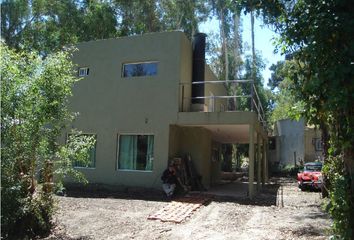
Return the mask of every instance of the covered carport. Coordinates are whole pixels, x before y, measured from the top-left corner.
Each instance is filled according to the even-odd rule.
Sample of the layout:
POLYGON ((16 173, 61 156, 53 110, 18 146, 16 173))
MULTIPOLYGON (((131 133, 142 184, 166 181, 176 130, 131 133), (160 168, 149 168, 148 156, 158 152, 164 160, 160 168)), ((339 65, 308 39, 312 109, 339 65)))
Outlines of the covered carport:
POLYGON ((253 112, 180 112, 178 115, 178 120, 177 125, 183 127, 197 127, 208 131, 213 142, 224 143, 236 143, 249 144, 249 164, 248 175, 249 179, 248 188, 248 195, 251 200, 255 195, 256 191, 261 189, 262 184, 268 181, 267 143, 267 133, 259 121, 258 122, 257 114, 253 112), (255 168, 257 173, 257 186, 255 190, 254 184, 255 180, 255 168))

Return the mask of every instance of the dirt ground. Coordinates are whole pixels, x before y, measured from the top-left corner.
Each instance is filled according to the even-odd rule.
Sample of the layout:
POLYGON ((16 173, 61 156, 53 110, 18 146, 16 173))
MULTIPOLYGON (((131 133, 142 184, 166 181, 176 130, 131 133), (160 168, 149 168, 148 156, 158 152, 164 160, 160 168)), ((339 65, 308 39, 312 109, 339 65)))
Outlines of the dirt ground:
POLYGON ((331 222, 328 216, 320 210, 321 199, 319 192, 303 192, 299 191, 294 180, 286 179, 273 179, 273 184, 266 185, 254 200, 250 201, 244 198, 216 197, 206 205, 201 207, 189 218, 179 224, 146 219, 149 215, 166 206, 168 202, 162 199, 161 195, 151 195, 142 200, 142 195, 109 193, 99 193, 89 194, 74 192, 70 193, 65 197, 58 197, 59 209, 55 217, 56 226, 51 235, 45 240, 60 239, 70 240, 77 239, 171 239, 177 240, 182 239, 211 239, 215 240, 222 239, 327 239, 331 222))

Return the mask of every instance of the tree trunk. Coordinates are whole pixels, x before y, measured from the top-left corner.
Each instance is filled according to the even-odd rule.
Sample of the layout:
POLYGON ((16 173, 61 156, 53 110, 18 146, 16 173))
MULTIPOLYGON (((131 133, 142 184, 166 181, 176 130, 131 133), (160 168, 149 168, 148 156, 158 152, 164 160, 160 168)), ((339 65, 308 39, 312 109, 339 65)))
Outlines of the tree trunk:
MULTIPOLYGON (((234 15, 234 40, 235 44, 234 49, 234 55, 235 67, 234 65, 235 70, 234 75, 234 79, 237 80, 239 76, 239 65, 241 56, 240 52, 240 37, 239 33, 240 23, 240 16, 238 12, 237 11, 234 15)), ((237 95, 237 83, 234 83, 233 91, 234 95, 237 95)), ((233 110, 237 110, 237 99, 235 96, 234 101, 235 109, 233 110)))
POLYGON ((225 31, 225 22, 223 10, 222 8, 220 11, 220 31, 222 40, 224 59, 224 64, 225 78, 226 82, 229 78, 229 69, 228 58, 228 54, 227 39, 225 31))
POLYGON ((251 19, 251 29, 252 47, 252 61, 253 59, 252 66, 252 77, 255 82, 256 76, 256 61, 255 44, 255 40, 254 23, 254 15, 253 6, 251 6, 251 13, 250 11, 251 19))
MULTIPOLYGON (((349 205, 350 217, 349 222, 351 229, 354 229, 354 145, 352 145, 352 146, 344 150, 344 156, 343 154, 344 159, 344 163, 345 165, 346 171, 349 176, 350 181, 349 182, 349 205)), ((352 232, 352 239, 354 239, 354 235, 352 232)))

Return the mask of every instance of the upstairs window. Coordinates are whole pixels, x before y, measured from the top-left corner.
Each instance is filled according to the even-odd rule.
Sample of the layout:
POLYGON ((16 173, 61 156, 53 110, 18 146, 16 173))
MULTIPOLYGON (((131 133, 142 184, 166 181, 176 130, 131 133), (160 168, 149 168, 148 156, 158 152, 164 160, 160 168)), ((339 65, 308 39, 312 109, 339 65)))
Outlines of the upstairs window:
POLYGON ((157 75, 158 67, 158 62, 142 62, 138 63, 131 63, 123 64, 123 77, 131 77, 148 76, 152 76, 157 75))
POLYGON ((81 77, 88 76, 89 74, 89 68, 87 67, 80 67, 78 70, 78 76, 81 77))

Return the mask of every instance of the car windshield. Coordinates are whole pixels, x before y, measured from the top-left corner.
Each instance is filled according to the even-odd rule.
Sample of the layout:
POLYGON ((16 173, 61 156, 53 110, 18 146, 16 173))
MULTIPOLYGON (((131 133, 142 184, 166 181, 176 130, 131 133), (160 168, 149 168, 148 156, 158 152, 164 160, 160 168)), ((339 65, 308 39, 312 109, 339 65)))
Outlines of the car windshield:
POLYGON ((322 165, 317 164, 315 165, 305 165, 304 170, 307 171, 312 171, 310 172, 315 171, 321 171, 322 165))

